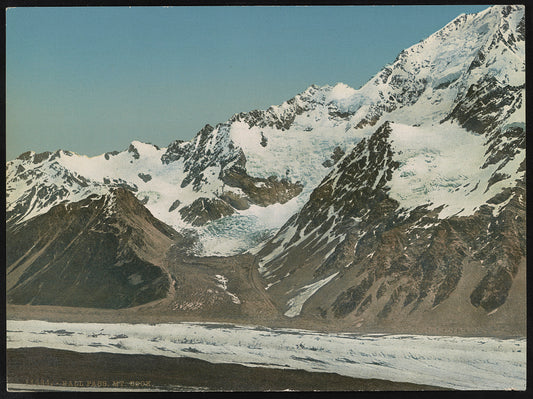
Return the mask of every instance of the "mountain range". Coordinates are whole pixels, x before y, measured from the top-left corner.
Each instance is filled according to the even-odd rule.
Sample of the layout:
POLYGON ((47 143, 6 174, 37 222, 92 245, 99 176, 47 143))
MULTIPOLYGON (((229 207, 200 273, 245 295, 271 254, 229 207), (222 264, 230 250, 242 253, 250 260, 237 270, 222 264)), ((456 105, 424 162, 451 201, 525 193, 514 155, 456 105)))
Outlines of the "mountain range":
POLYGON ((27 152, 6 163, 7 303, 18 304, 122 308, 153 304, 178 314, 203 315, 208 319, 224 313, 252 318, 262 313, 286 322, 334 323, 353 329, 424 331, 428 326, 525 334, 526 207, 525 124, 525 25, 524 6, 494 6, 477 14, 461 15, 437 32, 402 52, 358 90, 341 83, 321 87, 314 85, 280 105, 238 114, 215 126, 206 125, 191 141, 174 141, 164 148, 134 140, 127 149, 90 157, 63 150, 41 153, 27 152))

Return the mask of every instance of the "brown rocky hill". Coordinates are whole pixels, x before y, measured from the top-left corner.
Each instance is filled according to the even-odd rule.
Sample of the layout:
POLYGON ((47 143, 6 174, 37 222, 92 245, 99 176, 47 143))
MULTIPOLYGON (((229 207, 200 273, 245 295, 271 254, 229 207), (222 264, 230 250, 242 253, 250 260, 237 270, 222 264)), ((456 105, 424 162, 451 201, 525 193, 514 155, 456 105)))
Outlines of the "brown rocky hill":
MULTIPOLYGON (((111 309, 128 308, 135 312, 134 317, 152 317, 156 320, 180 320, 184 319, 231 320, 271 319, 279 314, 261 286, 251 255, 222 258, 215 257, 199 258, 191 255, 199 244, 197 234, 188 230, 177 232, 154 217, 131 192, 123 188, 119 188, 106 195, 92 195, 82 201, 57 205, 44 214, 17 225, 7 227, 7 301, 11 309, 29 309, 17 305, 42 305, 33 307, 37 309, 49 308, 56 309, 56 314, 84 311, 88 308, 111 309)), ((110 322, 119 313, 104 320, 110 322)), ((21 316, 20 311, 11 316, 21 316)))
POLYGON ((127 189, 116 189, 112 193, 100 196, 92 195, 79 202, 56 205, 49 212, 7 229, 7 302, 17 304, 80 306, 108 308, 119 308, 137 305, 167 296, 170 284, 168 273, 161 267, 164 254, 178 234, 173 229, 156 219, 127 189))

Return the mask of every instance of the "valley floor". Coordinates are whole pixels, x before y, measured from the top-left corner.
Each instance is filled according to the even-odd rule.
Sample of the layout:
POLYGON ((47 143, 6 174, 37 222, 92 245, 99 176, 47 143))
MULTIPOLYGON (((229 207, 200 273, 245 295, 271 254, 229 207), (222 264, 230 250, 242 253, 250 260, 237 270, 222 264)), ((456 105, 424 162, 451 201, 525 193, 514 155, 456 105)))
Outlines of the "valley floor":
MULTIPOLYGON (((251 256, 242 255, 234 257, 189 258, 176 256, 167 263, 168 274, 174 283, 166 298, 133 308, 107 309, 35 305, 7 305, 8 338, 7 367, 8 387, 11 391, 86 390, 207 391, 315 390, 338 391, 469 389, 523 389, 525 382, 525 340, 521 324, 505 318, 512 313, 503 308, 495 314, 499 322, 485 325, 466 314, 453 320, 440 317, 438 313, 423 317, 415 323, 395 322, 386 326, 357 325, 353 319, 326 319, 305 314, 291 318, 284 316, 265 291, 251 256), (347 343, 340 343, 340 352, 335 352, 331 344, 344 339, 343 332, 354 339, 348 343, 355 346, 347 356, 347 343), (238 340, 225 342, 226 333, 238 340), (117 337, 106 331, 119 328, 117 337), (233 295, 241 301, 236 304, 233 295)), ((522 289, 512 294, 505 306, 515 306, 522 303, 525 289, 525 261, 519 274, 522 289)), ((447 307, 461 307, 453 297, 447 307)), ((440 306, 439 311, 449 314, 451 309, 440 306)))

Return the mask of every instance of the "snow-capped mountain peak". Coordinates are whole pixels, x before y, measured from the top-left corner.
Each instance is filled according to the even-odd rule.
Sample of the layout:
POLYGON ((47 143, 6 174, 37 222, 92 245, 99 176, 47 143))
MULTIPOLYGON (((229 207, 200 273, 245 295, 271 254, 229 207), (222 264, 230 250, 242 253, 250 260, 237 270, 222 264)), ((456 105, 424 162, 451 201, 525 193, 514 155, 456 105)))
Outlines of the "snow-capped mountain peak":
MULTIPOLYGON (((369 137, 385 120, 399 125, 421 127, 410 131, 433 132, 431 126, 438 126, 444 121, 449 125, 457 124, 464 129, 480 134, 490 142, 486 161, 498 168, 510 147, 521 141, 519 132, 525 119, 524 94, 525 71, 524 50, 524 8, 520 6, 495 6, 477 14, 460 16, 426 39, 401 52, 393 63, 385 67, 358 91, 342 83, 321 87, 313 85, 284 103, 262 110, 237 113, 227 121, 213 126, 207 125, 190 141, 174 141, 165 149, 135 140, 122 152, 110 152, 94 157, 87 157, 65 151, 37 154, 31 152, 7 163, 7 217, 9 223, 17 223, 47 211, 52 206, 63 201, 76 201, 92 193, 102 193, 118 185, 130 189, 155 216, 176 228, 196 226, 209 236, 209 223, 215 223, 217 237, 228 237, 227 247, 220 254, 243 250, 255 243, 248 240, 251 232, 269 231, 284 224, 281 219, 276 226, 264 221, 275 211, 288 216, 302 207, 313 190, 345 153, 349 152, 362 138, 369 137), (504 141, 498 133, 502 128, 508 132, 504 141), (235 236, 235 224, 241 225, 239 238, 235 236), (494 95, 494 86, 498 86, 498 95, 494 95)), ((406 198, 398 188, 398 198, 406 198)))
POLYGON ((428 311, 451 296, 465 274, 469 275, 463 264, 478 260, 485 261, 469 297, 471 305, 493 312, 506 301, 513 280, 519 272, 525 252, 525 108, 523 104, 525 96, 524 19, 522 6, 496 6, 478 14, 461 16, 425 40, 401 52, 398 58, 352 96, 351 133, 363 139, 338 162, 312 193, 307 203, 279 231, 273 239, 254 251, 258 256, 260 272, 281 309, 293 318, 303 312, 317 316, 338 318, 350 315, 351 320, 379 322, 395 312, 406 318, 420 306, 428 311), (316 286, 317 290, 298 303, 302 291, 316 286))
MULTIPOLYGON (((189 141, 175 140, 165 149, 135 140, 123 151, 88 157, 65 151, 41 153, 28 152, 6 164, 7 229, 16 245, 11 245, 11 299, 26 304, 40 291, 41 270, 37 270, 25 288, 13 288, 23 280, 17 273, 27 267, 74 275, 68 250, 75 248, 89 272, 105 264, 101 259, 117 259, 108 270, 124 272, 124 263, 135 266, 105 293, 121 285, 133 298, 120 305, 140 304, 136 287, 141 280, 157 292, 145 300, 159 298, 167 291, 196 298, 197 291, 178 290, 172 273, 197 275, 199 269, 210 271, 188 286, 209 281, 206 297, 213 298, 214 289, 223 289, 223 298, 233 306, 256 306, 241 295, 245 291, 259 293, 270 314, 288 318, 309 317, 308 321, 324 320, 350 329, 425 328, 434 321, 437 325, 499 328, 510 323, 512 331, 526 331, 524 310, 526 238, 525 97, 525 23, 523 6, 495 6, 475 15, 461 15, 433 35, 401 52, 396 59, 357 91, 343 83, 310 87, 279 105, 235 114, 227 122, 205 126, 189 141), (139 278, 149 264, 161 266, 158 277, 139 278), (249 251, 239 257, 199 259, 192 255, 230 255, 249 251), (229 279, 218 267, 239 271, 239 279, 229 279), (52 231, 53 248, 39 247, 52 231), (58 219, 64 239, 55 240, 58 219), (237 280, 250 283, 239 293, 237 280)), ((173 311, 188 310, 173 302, 173 311)))

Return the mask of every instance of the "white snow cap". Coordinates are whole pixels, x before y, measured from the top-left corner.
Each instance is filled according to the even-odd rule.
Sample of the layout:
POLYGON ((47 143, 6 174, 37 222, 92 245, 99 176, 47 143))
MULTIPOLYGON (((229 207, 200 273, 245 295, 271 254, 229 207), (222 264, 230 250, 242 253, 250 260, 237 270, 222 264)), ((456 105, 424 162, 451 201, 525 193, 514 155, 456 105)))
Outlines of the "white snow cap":
MULTIPOLYGON (((386 119, 393 122, 396 146, 404 148, 402 166, 391 182, 392 194, 407 208, 418 202, 443 203, 447 205, 441 216, 454 214, 464 207, 463 215, 470 212, 512 179, 494 184, 485 196, 480 190, 469 194, 466 184, 485 179, 489 169, 482 171, 474 163, 483 159, 484 139, 454 126, 439 124, 453 109, 457 97, 484 76, 493 76, 499 83, 519 86, 525 83, 525 41, 519 39, 525 6, 493 6, 478 14, 462 15, 428 38, 403 51, 393 63, 387 66, 360 89, 356 90, 343 83, 320 87, 313 85, 293 99, 262 113, 264 119, 250 125, 242 120, 231 120, 214 128, 200 148, 200 136, 177 146, 184 156, 165 163, 160 160, 167 150, 136 140, 131 143, 136 151, 90 157, 62 152, 33 164, 33 151, 28 160, 18 159, 8 162, 6 172, 6 212, 13 212, 23 203, 27 211, 19 222, 43 213, 62 201, 77 201, 93 193, 103 194, 113 185, 124 184, 136 188, 135 194, 157 218, 178 229, 191 226, 182 220, 179 210, 201 197, 214 198, 226 189, 242 195, 238 188, 227 187, 219 178, 221 170, 233 166, 241 150, 246 159, 246 171, 250 176, 266 178, 273 176, 304 184, 302 193, 288 202, 264 207, 253 206, 216 222, 216 230, 208 226, 198 229, 205 244, 205 254, 230 255, 258 244, 250 236, 263 236, 282 226, 289 217, 306 203, 311 192, 331 170, 333 151, 338 147, 347 153, 364 137, 371 135, 386 119), (191 161, 201 179, 199 186, 181 185, 191 171, 191 161), (458 160, 471 166, 460 171, 453 168, 458 160), (406 182, 421 189, 415 193, 405 189, 406 182), (464 145, 455 149, 451 144, 451 137, 464 145), (38 190, 49 193, 39 199, 34 193, 38 190), (461 148, 468 153, 470 157, 461 157, 461 148), (474 68, 476 60, 485 60, 474 68), (451 193, 451 187, 460 189, 451 193), (275 127, 282 122, 283 128, 275 127), (272 218, 273 214, 284 216, 272 218)), ((525 124, 525 109, 523 105, 503 123, 525 124)), ((516 177, 516 165, 526 154, 522 152, 502 171, 516 177)))

